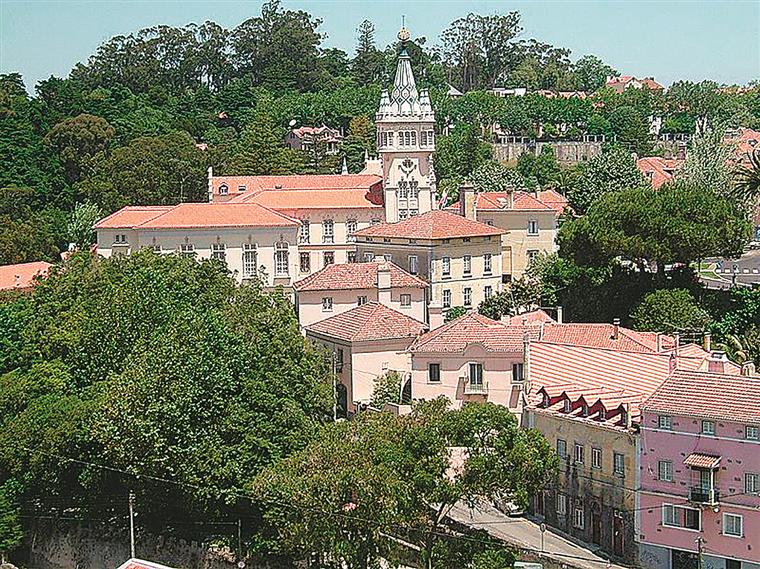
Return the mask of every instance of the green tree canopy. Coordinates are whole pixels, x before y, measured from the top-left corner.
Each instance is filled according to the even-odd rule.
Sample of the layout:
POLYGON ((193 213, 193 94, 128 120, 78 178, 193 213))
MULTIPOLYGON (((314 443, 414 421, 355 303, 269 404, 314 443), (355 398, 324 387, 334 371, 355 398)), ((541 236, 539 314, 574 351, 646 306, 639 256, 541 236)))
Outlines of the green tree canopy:
POLYGON ((115 133, 114 128, 103 118, 87 114, 81 114, 73 118, 66 119, 54 126, 44 139, 56 152, 65 170, 69 183, 74 183, 82 178, 82 169, 86 167, 89 160, 98 153, 107 152, 115 133))
POLYGON ((684 289, 662 289, 647 294, 633 312, 631 317, 637 330, 659 332, 670 334, 687 331, 692 332, 696 330, 702 331, 709 322, 710 318, 706 311, 699 307, 695 299, 689 291, 684 289))

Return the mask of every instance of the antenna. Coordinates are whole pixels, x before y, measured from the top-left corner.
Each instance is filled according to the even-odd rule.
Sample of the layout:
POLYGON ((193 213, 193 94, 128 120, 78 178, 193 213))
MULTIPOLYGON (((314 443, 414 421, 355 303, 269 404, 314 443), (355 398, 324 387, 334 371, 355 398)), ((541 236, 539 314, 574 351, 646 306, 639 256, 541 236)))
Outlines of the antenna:
POLYGON ((405 15, 402 15, 402 28, 405 27, 405 15))

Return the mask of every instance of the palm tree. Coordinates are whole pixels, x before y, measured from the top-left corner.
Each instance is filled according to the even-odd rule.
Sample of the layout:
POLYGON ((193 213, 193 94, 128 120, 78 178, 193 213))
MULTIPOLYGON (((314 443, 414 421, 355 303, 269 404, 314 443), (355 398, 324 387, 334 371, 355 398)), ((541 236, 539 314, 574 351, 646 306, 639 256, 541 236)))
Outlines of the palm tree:
POLYGON ((739 168, 735 173, 735 189, 739 198, 750 203, 756 200, 760 195, 760 149, 755 149, 748 154, 749 165, 739 168))

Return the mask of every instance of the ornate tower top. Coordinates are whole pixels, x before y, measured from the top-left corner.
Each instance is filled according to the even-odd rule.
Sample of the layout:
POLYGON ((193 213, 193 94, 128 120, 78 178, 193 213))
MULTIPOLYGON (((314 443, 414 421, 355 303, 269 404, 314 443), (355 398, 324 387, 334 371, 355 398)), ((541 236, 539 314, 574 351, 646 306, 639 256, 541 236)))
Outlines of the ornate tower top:
POLYGON ((410 39, 410 34, 408 30, 402 25, 402 27, 398 33, 397 36, 400 41, 404 43, 410 39))

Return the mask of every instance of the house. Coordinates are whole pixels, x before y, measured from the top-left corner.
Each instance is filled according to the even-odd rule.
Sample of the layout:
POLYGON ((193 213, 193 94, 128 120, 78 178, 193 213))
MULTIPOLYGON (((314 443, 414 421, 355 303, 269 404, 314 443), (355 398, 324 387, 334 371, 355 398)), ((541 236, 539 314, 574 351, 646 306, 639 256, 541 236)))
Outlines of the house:
POLYGON ((52 264, 42 261, 33 262, 0 266, 0 291, 9 291, 28 292, 35 286, 38 279, 46 277, 52 264))
POLYGON ((124 564, 120 565, 118 569, 174 569, 164 565, 135 558, 130 558, 132 559, 127 560, 124 564))
POLYGON ((147 247, 158 253, 176 253, 201 259, 215 259, 224 262, 239 282, 258 277, 269 287, 280 286, 290 288, 298 272, 298 238, 301 225, 298 220, 256 203, 235 204, 225 203, 184 203, 173 206, 126 207, 95 223, 99 253, 105 257, 133 252, 147 247))
POLYGON ((683 166, 684 160, 678 159, 667 159, 660 157, 652 156, 654 157, 644 157, 637 159, 636 164, 637 168, 650 182, 653 188, 657 189, 667 182, 672 180, 677 170, 683 166))
POLYGON ((376 301, 370 301, 344 312, 306 326, 306 337, 319 343, 332 353, 335 372, 342 387, 338 392, 339 406, 350 414, 357 412, 362 405, 369 404, 373 392, 375 379, 383 374, 394 371, 402 375, 402 386, 408 382, 408 371, 410 367, 410 354, 406 351, 410 345, 427 327, 424 323, 376 301))
POLYGON ((361 259, 372 260, 379 256, 397 264, 429 283, 429 302, 441 307, 444 311, 456 306, 473 307, 501 289, 501 229, 442 210, 435 210, 394 223, 378 224, 356 232, 357 255, 361 259))
POLYGON ((415 275, 405 271, 396 265, 381 258, 370 262, 339 264, 333 264, 295 283, 296 304, 300 325, 304 327, 370 302, 378 302, 422 322, 427 320, 426 307, 427 283, 415 275))
POLYGON ((652 77, 647 77, 642 79, 638 79, 633 76, 620 76, 616 77, 608 76, 606 80, 606 86, 612 89, 619 94, 623 93, 626 89, 631 88, 640 89, 645 88, 654 91, 664 91, 664 86, 660 84, 652 77))
POLYGON ((741 128, 727 132, 724 141, 734 147, 734 155, 731 160, 735 165, 742 166, 749 166, 749 157, 753 152, 760 151, 760 132, 749 128, 741 128))
POLYGON ((703 370, 719 365, 734 375, 739 374, 739 367, 724 361, 722 354, 711 354, 695 344, 658 351, 655 342, 641 341, 622 332, 615 341, 597 328, 580 327, 572 332, 566 326, 544 324, 542 341, 529 343, 526 359, 525 402, 522 424, 539 430, 556 450, 560 458, 559 476, 534 500, 533 509, 548 524, 578 539, 595 545, 608 554, 631 564, 637 564, 636 496, 640 472, 638 466, 638 447, 642 405, 676 369, 703 370), (566 343, 577 338, 587 345, 555 343, 545 338, 557 337, 566 343))
POLYGON ((289 130, 285 138, 285 144, 292 149, 305 151, 315 144, 324 144, 327 154, 337 154, 344 138, 341 132, 337 129, 331 128, 324 125, 320 127, 304 126, 289 130))
POLYGON ((520 404, 524 380, 523 367, 525 343, 539 337, 540 327, 533 325, 516 325, 493 320, 476 312, 471 312, 419 337, 409 348, 411 356, 411 399, 433 399, 444 394, 456 408, 469 401, 487 401, 500 404, 516 412, 520 404))
POLYGON ((553 190, 538 192, 513 191, 493 192, 475 192, 472 186, 465 185, 460 191, 460 201, 447 208, 451 211, 459 210, 460 215, 504 230, 501 237, 502 249, 502 273, 506 281, 522 276, 532 260, 542 253, 550 253, 556 250, 555 243, 559 218, 568 209, 568 203, 564 196, 553 190))
MULTIPOLYGON (((760 565, 760 399, 760 377, 725 373, 718 365, 711 371, 676 370, 643 404, 640 443, 640 492, 636 509, 639 514, 640 565, 647 569, 696 569, 703 567, 726 569, 757 569, 760 565)), ((748 365, 744 372, 752 373, 748 365)))

